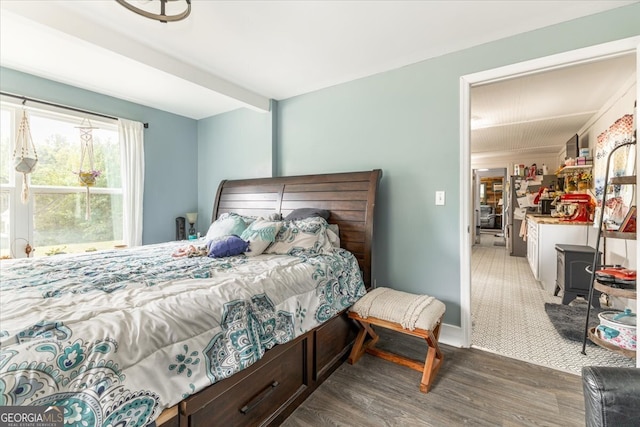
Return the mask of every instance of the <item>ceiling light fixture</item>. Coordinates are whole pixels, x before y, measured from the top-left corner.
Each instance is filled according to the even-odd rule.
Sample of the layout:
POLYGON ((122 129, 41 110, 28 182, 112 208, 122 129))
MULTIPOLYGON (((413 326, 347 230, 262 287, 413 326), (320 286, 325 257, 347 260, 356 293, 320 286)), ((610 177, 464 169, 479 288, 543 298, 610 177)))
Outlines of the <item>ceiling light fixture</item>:
POLYGON ((134 0, 117 0, 115 1, 129 10, 147 18, 157 20, 164 23, 179 21, 188 17, 191 11, 191 0, 150 0, 146 1, 134 0), (169 7, 171 14, 168 14, 167 9, 167 3, 186 3, 186 8, 179 8, 172 6, 169 7), (132 2, 139 3, 146 3, 144 8, 133 6, 132 2), (159 14, 149 10, 157 10, 159 5, 159 14))

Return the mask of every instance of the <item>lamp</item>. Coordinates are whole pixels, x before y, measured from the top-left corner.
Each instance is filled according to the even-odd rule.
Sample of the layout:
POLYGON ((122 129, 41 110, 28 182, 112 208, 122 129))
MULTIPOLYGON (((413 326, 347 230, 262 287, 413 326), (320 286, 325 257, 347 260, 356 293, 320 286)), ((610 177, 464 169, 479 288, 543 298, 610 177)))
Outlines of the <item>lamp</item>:
MULTIPOLYGON (((179 21, 189 16, 191 11, 191 0, 153 0, 145 2, 137 0, 116 0, 116 2, 128 9, 142 16, 165 23, 179 21), (187 4, 183 11, 178 11, 172 14, 167 14, 167 3, 170 2, 180 3, 183 2, 187 4), (144 9, 133 5, 132 2, 141 3, 147 3, 144 9), (159 14, 149 10, 150 9, 155 10, 159 7, 159 14)), ((170 7, 170 9, 174 10, 178 9, 175 7, 170 7)))
POLYGON ((198 213, 186 213, 187 220, 190 225, 190 226, 188 234, 188 238, 189 240, 196 239, 197 237, 196 231, 194 226, 197 220, 198 213))

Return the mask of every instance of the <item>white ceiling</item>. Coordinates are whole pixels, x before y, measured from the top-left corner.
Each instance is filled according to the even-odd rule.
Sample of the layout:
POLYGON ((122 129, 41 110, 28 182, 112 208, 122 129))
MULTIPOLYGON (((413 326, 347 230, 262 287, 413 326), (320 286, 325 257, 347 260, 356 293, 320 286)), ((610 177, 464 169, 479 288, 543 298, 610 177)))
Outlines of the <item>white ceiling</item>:
POLYGON ((559 153, 569 139, 583 128, 587 122, 619 92, 632 88, 636 77, 636 56, 634 52, 626 55, 525 76, 471 88, 471 150, 474 155, 490 156, 512 152, 559 153))
MULTIPOLYGON (((269 99, 281 100, 509 36, 637 2, 633 1, 524 1, 477 0, 457 1, 218 1, 192 0, 192 15, 183 21, 165 24, 136 15, 112 0, 30 0, 0 0, 0 65, 188 117, 198 119, 243 107, 264 111, 269 110, 269 99)), ((505 141, 504 149, 517 149, 514 135, 532 133, 545 145, 535 118, 559 115, 576 117, 555 118, 544 126, 550 134, 555 127, 569 133, 592 109, 597 109, 600 97, 593 95, 593 103, 576 96, 557 96, 570 83, 580 91, 577 79, 570 78, 558 87, 528 93, 526 89, 544 87, 533 76, 531 82, 517 81, 477 88, 472 91, 473 114, 497 122, 501 134, 492 134, 489 127, 472 132, 474 150, 485 151, 502 149, 495 144, 500 138, 505 141), (531 93, 549 95, 542 104, 531 99, 531 93), (513 121, 525 123, 521 126, 506 126, 513 121)), ((157 0, 139 0, 143 5, 157 0)), ((608 78, 618 80, 620 74, 608 78)))

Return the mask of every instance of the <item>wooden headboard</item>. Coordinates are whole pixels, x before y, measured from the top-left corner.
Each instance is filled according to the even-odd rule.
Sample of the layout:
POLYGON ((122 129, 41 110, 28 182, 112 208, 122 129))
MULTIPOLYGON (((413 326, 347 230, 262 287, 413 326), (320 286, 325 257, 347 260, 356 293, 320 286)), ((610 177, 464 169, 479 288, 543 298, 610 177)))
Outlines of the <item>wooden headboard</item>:
POLYGON ((235 180, 225 180, 220 183, 214 204, 212 221, 228 211, 248 216, 266 216, 273 213, 280 213, 285 216, 296 208, 310 207, 328 209, 331 213, 328 223, 338 225, 340 233, 341 246, 355 255, 363 272, 363 279, 367 288, 371 286, 371 262, 374 219, 374 209, 378 183, 382 175, 381 170, 377 169, 370 171, 297 176, 235 180))

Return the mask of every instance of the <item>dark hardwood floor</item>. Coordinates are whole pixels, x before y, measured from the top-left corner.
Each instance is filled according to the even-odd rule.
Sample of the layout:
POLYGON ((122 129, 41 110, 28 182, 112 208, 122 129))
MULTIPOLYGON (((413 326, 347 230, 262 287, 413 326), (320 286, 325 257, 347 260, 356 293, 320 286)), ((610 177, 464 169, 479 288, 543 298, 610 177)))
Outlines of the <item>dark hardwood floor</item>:
MULTIPOLYGON (((343 364, 284 422, 284 426, 455 426, 461 425, 484 426, 584 426, 584 405, 581 380, 579 376, 523 362, 475 349, 463 349, 441 346, 446 358, 429 394, 419 393, 420 373, 367 354, 355 365, 343 364)), ((416 359, 424 359, 426 348, 424 340, 376 328, 381 337, 378 347, 392 350, 416 359)))

